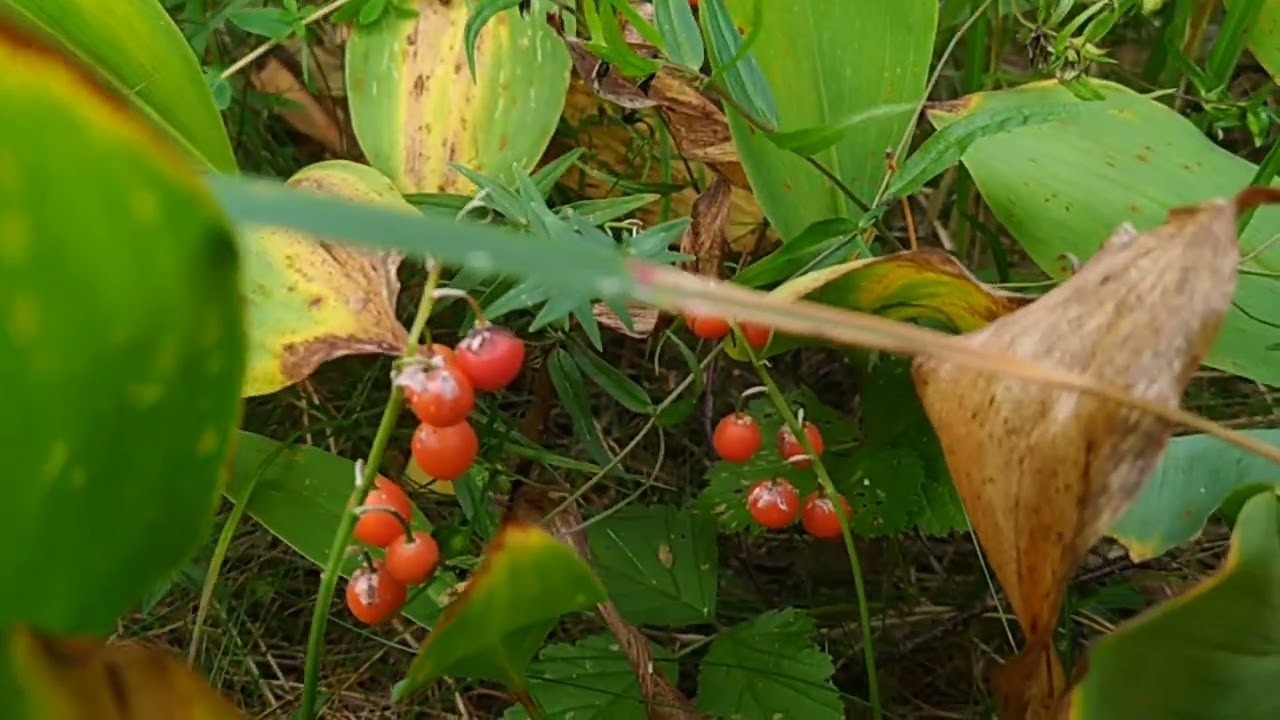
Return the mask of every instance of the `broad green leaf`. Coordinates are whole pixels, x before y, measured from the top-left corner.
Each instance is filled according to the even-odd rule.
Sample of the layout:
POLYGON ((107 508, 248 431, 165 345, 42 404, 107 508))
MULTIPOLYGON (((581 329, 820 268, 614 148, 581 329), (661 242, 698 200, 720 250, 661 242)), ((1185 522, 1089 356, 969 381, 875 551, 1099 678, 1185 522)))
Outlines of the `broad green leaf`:
POLYGON ((6 480, 0 483, 0 505, 6 513, 0 543, 14 550, 0 571, 0 628, 22 622, 42 631, 85 635, 115 631, 117 618, 185 562, 207 536, 220 489, 222 471, 237 420, 244 351, 236 250, 231 230, 186 157, 122 97, 61 51, 0 18, 0 98, 0 136, 11 139, 0 147, 0 377, 5 378, 0 417, 0 445, 5 448, 6 480))
POLYGON ((14 632, 10 648, 7 643, 4 651, 19 660, 20 674, 18 679, 29 698, 25 714, 6 707, 9 699, 0 700, 6 718, 40 720, 138 720, 154 718, 182 718, 186 720, 237 720, 247 717, 182 661, 164 650, 130 642, 106 644, 98 640, 61 639, 42 636, 23 628, 14 632))
POLYGON ((624 256, 614 243, 589 242, 564 224, 535 235, 500 226, 470 221, 459 222, 434 214, 413 215, 337 198, 321 197, 268 180, 213 176, 207 179, 228 214, 240 225, 283 225, 357 247, 403 251, 419 256, 430 255, 449 265, 464 266, 491 274, 510 274, 554 284, 560 296, 576 295, 585 301, 595 297, 618 299, 627 297, 633 284, 624 264, 624 256), (564 273, 565 267, 574 267, 576 272, 564 273))
MULTIPOLYGON (((1280 85, 1280 0, 1264 0, 1261 12, 1257 17, 1249 38, 1249 48, 1259 62, 1271 75, 1273 81, 1280 85)), ((1225 3, 1229 9, 1237 0, 1225 3)))
POLYGON ((353 126, 360 145, 371 165, 390 177, 402 193, 456 192, 470 195, 475 186, 450 164, 456 163, 508 182, 514 179, 513 168, 531 169, 545 150, 563 109, 569 80, 570 59, 563 41, 545 19, 551 0, 534 0, 527 16, 513 7, 500 10, 479 29, 475 47, 475 76, 469 71, 465 33, 469 16, 469 2, 419 3, 416 17, 388 13, 372 25, 355 27, 346 49, 346 81, 353 126))
POLYGON ((40 28, 65 49, 93 67, 99 77, 110 84, 113 90, 165 132, 171 141, 219 172, 236 172, 237 166, 228 137, 199 64, 184 36, 158 0, 135 0, 128 2, 103 2, 99 0, 0 0, 0 14, 14 14, 19 22, 40 28))
MULTIPOLYGON (((246 513, 312 563, 323 566, 354 487, 356 472, 354 462, 318 448, 300 444, 284 444, 262 435, 241 431, 237 440, 225 494, 233 503, 243 503, 248 494, 246 513)), ((457 580, 450 572, 438 572, 425 593, 412 595, 402 614, 420 625, 430 628, 441 613, 440 599, 457 580)), ((350 555, 341 566, 342 576, 347 577, 362 563, 358 555, 350 555)), ((412 523, 415 529, 430 530, 432 526, 416 508, 412 523)), ((380 551, 371 548, 371 554, 379 557, 380 551)), ((408 492, 413 485, 402 482, 408 492)))
MULTIPOLYGON (((865 259, 856 260, 804 274, 775 288, 772 294, 791 299, 805 299, 839 307, 871 313, 894 319, 919 322, 956 332, 967 332, 981 327, 1029 303, 1034 297, 1001 290, 984 284, 975 277, 952 255, 942 250, 926 248, 865 259)), ((812 340, 777 336, 758 354, 767 357, 797 347, 818 344, 812 340)), ((746 351, 735 336, 726 346, 726 352, 735 359, 746 360, 746 351)))
MULTIPOLYGON (((758 39, 758 34, 745 40, 743 28, 734 24, 734 16, 724 0, 708 0, 699 7, 715 77, 721 77, 730 97, 752 118, 773 129, 778 123, 778 110, 774 93, 749 45, 750 40, 758 39)), ((753 4, 751 10, 753 19, 757 20, 761 17, 760 8, 753 4)))
POLYGON ((1268 720, 1280 716, 1280 696, 1273 690, 1280 682, 1280 510, 1274 490, 1259 493, 1245 504, 1234 530, 1228 555, 1216 573, 1177 596, 1125 623, 1096 642, 1087 658, 1087 672, 1069 696, 1069 717, 1073 720, 1130 720, 1134 718, 1177 718, 1181 720, 1268 720))
POLYGON ((695 71, 699 70, 703 63, 705 52, 701 32, 689 0, 657 0, 654 4, 654 13, 657 29, 661 34, 664 49, 668 58, 673 62, 695 71))
MULTIPOLYGON (((558 643, 546 646, 529 668, 530 693, 549 718, 572 718, 576 720, 646 720, 648 716, 633 668, 614 637, 592 634, 571 645, 558 643)), ((651 643, 650 648, 656 670, 675 683, 678 667, 674 662, 661 662, 671 654, 651 643)), ((508 709, 503 716, 506 720, 525 720, 530 716, 523 707, 516 705, 508 709)))
POLYGON ((460 597, 446 609, 410 667, 407 677, 394 687, 393 698, 400 701, 419 688, 445 675, 496 681, 520 692, 528 685, 524 671, 552 627, 562 615, 590 609, 607 598, 604 587, 575 551, 536 525, 513 520, 505 523, 486 548, 482 562, 460 597))
MULTIPOLYGON (((785 133, 832 126, 885 105, 921 103, 933 54, 938 3, 931 0, 864 0, 855 4, 844 0, 726 0, 734 19, 749 33, 759 31, 759 38, 752 48, 779 108, 778 132, 785 133), (759 3, 758 29, 752 11, 752 3, 759 3)), ((767 136, 752 129, 736 112, 727 112, 736 146, 756 197, 785 242, 792 240, 814 221, 834 217, 858 217, 862 212, 802 158, 775 145, 767 136)), ((814 156, 865 202, 871 202, 886 173, 885 150, 896 150, 916 120, 911 112, 900 112, 861 122, 855 132, 845 134, 839 142, 814 156)))
MULTIPOLYGON (((1170 209, 1236 194, 1251 182, 1257 167, 1215 145, 1176 112, 1152 100, 1141 100, 1132 91, 1111 82, 1093 81, 1106 98, 1060 120, 980 139, 965 153, 963 161, 993 213, 1041 269, 1055 278, 1064 274, 1059 259, 1065 252, 1085 262, 1118 226, 1127 221, 1144 231, 1163 223, 1170 209)), ((1269 384, 1280 383, 1280 327, 1276 324, 1280 287, 1273 278, 1241 274, 1233 305, 1205 362, 1210 366, 1269 384)), ((1053 82, 1036 82, 1015 89, 972 95, 928 116, 938 127, 972 116, 1070 100, 1070 92, 1053 82)), ((1239 241, 1242 255, 1249 255, 1280 232, 1280 207, 1260 208, 1239 241)), ((1244 268, 1273 273, 1280 272, 1280 246, 1273 244, 1252 257, 1244 268)))
MULTIPOLYGON (((1065 118, 1073 113, 1089 109, 1089 105, 1072 97, 1063 101, 1030 105, 1013 105, 980 115, 967 116, 955 122, 942 126, 903 162, 886 187, 885 197, 905 197, 917 192, 926 183, 959 162, 966 151, 976 140, 1023 127, 1038 125, 1065 118)), ((944 112, 957 103, 935 105, 930 111, 944 112)))
MULTIPOLYGON (((261 226, 250 229, 241 243, 245 258, 243 287, 249 308, 249 353, 243 396, 269 394, 307 378, 321 363, 347 355, 373 353, 396 355, 403 351, 408 333, 396 316, 395 305, 399 290, 397 255, 374 254, 323 242, 321 238, 282 227, 261 226)), ((326 196, 378 204, 418 215, 401 197, 389 180, 370 167, 343 160, 319 162, 303 169, 289 179, 287 185, 326 196)))
MULTIPOLYGON (((1139 562, 1161 555, 1176 546, 1194 539, 1210 516, 1234 491, 1254 485, 1280 485, 1280 468, 1274 463, 1206 435, 1191 435, 1172 439, 1152 475, 1112 528, 1110 534, 1125 545, 1134 561, 1139 562)), ((1243 431, 1257 439, 1280 446, 1280 429, 1243 431)))
POLYGON ((816 270, 845 261, 855 252, 858 244, 855 240, 858 223, 848 218, 827 218, 813 223, 798 235, 766 256, 748 266, 734 277, 734 282, 750 287, 758 288, 791 278, 803 272, 816 270))
POLYGON ((717 594, 718 553, 714 526, 704 518, 684 510, 662 506, 646 507, 632 506, 623 509, 590 526, 587 534, 591 552, 600 577, 621 614, 632 623, 640 625, 677 626, 709 622, 714 619, 717 594))
POLYGON ((699 666, 697 708, 716 717, 773 718, 780 720, 833 720, 846 717, 840 695, 831 683, 834 667, 830 656, 813 644, 815 626, 811 617, 795 608, 769 612, 719 634, 699 666))

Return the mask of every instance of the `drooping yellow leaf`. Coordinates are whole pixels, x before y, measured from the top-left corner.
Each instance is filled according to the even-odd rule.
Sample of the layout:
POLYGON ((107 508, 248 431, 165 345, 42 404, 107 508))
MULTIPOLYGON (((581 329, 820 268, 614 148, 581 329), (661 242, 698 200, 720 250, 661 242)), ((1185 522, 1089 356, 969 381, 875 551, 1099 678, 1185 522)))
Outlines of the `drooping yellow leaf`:
MULTIPOLYGON (((333 244, 302 233, 280 228, 255 228, 243 242, 246 263, 244 283, 249 307, 249 356, 243 397, 272 393, 308 377, 320 364, 338 357, 365 353, 398 354, 404 348, 407 332, 394 313, 400 285, 396 273, 401 257, 392 253, 375 253, 333 244)), ((339 160, 317 163, 298 172, 287 183, 295 187, 352 200, 380 203, 415 213, 386 178, 367 166, 339 160)))
POLYGON ((68 639, 48 637, 25 628, 13 630, 9 651, 26 704, 26 718, 33 720, 241 720, 245 715, 208 685, 206 681, 170 654, 134 643, 107 644, 91 639, 68 639))

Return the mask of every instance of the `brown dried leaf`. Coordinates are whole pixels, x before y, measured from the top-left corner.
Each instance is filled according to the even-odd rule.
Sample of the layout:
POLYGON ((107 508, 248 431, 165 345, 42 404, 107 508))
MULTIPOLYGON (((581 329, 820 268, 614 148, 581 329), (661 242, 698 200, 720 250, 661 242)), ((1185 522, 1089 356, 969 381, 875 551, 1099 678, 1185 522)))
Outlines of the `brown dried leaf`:
POLYGON ((279 95, 294 105, 280 108, 277 113, 287 122, 300 132, 314 139, 331 152, 338 155, 346 154, 347 147, 341 125, 336 118, 335 106, 329 97, 318 98, 306 89, 300 80, 276 57, 268 57, 253 71, 251 78, 253 85, 261 92, 279 95))
POLYGON ((686 269, 696 274, 714 277, 720 277, 723 266, 725 248, 727 244, 727 224, 730 210, 731 190, 730 182, 718 174, 707 190, 700 195, 691 208, 691 220, 681 237, 680 252, 693 256, 693 260, 680 264, 686 269))
MULTIPOLYGON (((669 194, 671 215, 689 217, 701 187, 707 187, 717 174, 729 180, 732 186, 727 231, 729 244, 736 252, 751 252, 776 245, 779 237, 768 225, 762 209, 750 191, 745 174, 734 152, 723 114, 711 102, 665 69, 655 77, 648 96, 613 73, 601 81, 599 93, 593 90, 589 80, 573 77, 563 113, 562 131, 553 138, 544 163, 580 147, 588 151, 583 161, 592 163, 596 172, 585 173, 574 167, 560 179, 561 184, 591 199, 618 195, 619 182, 626 184, 673 186, 680 189, 669 194), (642 101, 651 105, 656 99, 668 104, 656 107, 662 113, 681 156, 665 160, 673 151, 663 149, 661 136, 654 131, 654 122, 627 123, 617 105, 636 106, 642 101)), ((649 225, 668 219, 658 203, 639 209, 635 216, 649 225)))
POLYGON ((659 312, 650 306, 632 303, 627 305, 632 321, 632 329, 628 329, 621 319, 608 305, 602 302, 598 302, 593 305, 593 314, 596 320, 603 326, 627 336, 638 339, 646 338, 651 335, 657 323, 659 316, 659 312))
MULTIPOLYGON (((912 364, 916 386, 979 539, 1027 637, 1022 653, 994 677, 1002 718, 1049 718, 1067 687, 1051 640, 1067 583, 1085 555, 1149 476, 1173 429, 1167 420, 1096 397, 1014 378, 931 356, 918 356, 912 364)), ((1237 261, 1236 206, 1217 200, 1196 208, 1173 211, 1165 225, 1143 234, 1122 226, 1076 275, 1035 302, 962 338, 969 345, 1074 372, 1164 406, 1177 407, 1189 380, 1214 339, 1234 293, 1237 261)))

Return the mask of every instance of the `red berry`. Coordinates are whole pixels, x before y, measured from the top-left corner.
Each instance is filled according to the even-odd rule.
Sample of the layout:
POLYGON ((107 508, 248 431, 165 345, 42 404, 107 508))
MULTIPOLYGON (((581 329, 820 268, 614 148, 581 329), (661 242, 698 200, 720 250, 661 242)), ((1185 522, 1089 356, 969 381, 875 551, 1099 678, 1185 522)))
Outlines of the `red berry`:
POLYGON ((387 572, 398 581, 406 585, 414 585, 424 582, 435 572, 439 559, 439 546, 429 533, 421 532, 414 532, 411 539, 402 535, 392 542, 386 549, 385 564, 387 572))
POLYGON ((401 381, 407 399, 413 412, 421 422, 439 426, 449 426, 465 420, 474 406, 474 389, 466 375, 456 367, 446 365, 421 371, 410 371, 401 381))
POLYGON ((738 412, 724 417, 717 425, 713 434, 712 443, 717 455, 730 462, 739 463, 744 462, 751 458, 759 448, 762 442, 762 432, 756 421, 748 413, 738 412))
POLYGON ((712 316, 699 316, 691 314, 685 314, 686 323, 692 332, 699 338, 714 340, 724 338, 730 331, 730 326, 727 320, 712 316))
POLYGON ((739 326, 743 336, 748 345, 754 349, 762 349, 767 346, 771 338, 772 332, 769 328, 747 323, 740 323, 739 326))
MULTIPOLYGON (((791 460, 799 456, 807 455, 806 451, 789 427, 784 424, 779 430, 776 436, 776 440, 781 456, 795 467, 806 468, 812 466, 812 458, 791 460)), ((803 428, 809 443, 812 447, 815 456, 820 456, 824 449, 823 441, 820 431, 812 422, 805 421, 803 428)))
MULTIPOLYGON (((404 524, 390 512, 382 511, 362 512, 354 527, 354 534, 357 539, 368 545, 376 547, 385 547, 404 532, 404 524)), ((388 508, 408 522, 412 520, 412 504, 409 498, 399 486, 382 476, 377 476, 375 486, 368 494, 362 508, 372 508, 379 507, 388 508)))
POLYGON ((525 359, 525 347, 522 340, 505 328, 495 325, 485 325, 472 329, 455 348, 456 363, 477 390, 496 391, 510 384, 519 374, 525 359))
POLYGON ((747 508, 753 519, 762 526, 771 529, 782 529, 793 523, 800 511, 800 502, 798 494, 793 485, 785 479, 779 478, 775 480, 765 480, 752 485, 747 494, 747 508))
POLYGON ((466 420, 444 427, 421 423, 412 437, 411 452, 419 467, 432 478, 442 481, 451 481, 463 476, 471 466, 479 450, 478 436, 466 420))
POLYGON ((347 584, 346 599, 349 610, 359 620, 368 625, 376 625, 396 615, 407 600, 407 588, 388 573, 381 562, 375 562, 373 570, 364 565, 355 571, 347 584))
MULTIPOLYGON (((831 499, 822 492, 816 492, 809 495, 805 501, 801 517, 802 526, 813 537, 826 539, 838 537, 841 533, 840 522, 831 499)), ((844 497, 840 496, 846 517, 850 512, 849 504, 844 497)))

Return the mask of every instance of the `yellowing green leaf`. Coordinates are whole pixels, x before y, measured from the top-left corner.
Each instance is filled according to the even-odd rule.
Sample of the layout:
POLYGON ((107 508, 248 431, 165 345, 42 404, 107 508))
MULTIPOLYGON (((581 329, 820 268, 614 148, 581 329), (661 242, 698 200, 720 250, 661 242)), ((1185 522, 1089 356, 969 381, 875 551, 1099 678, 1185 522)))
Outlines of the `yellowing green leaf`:
MULTIPOLYGON (((1251 182, 1257 167, 1217 146, 1174 110, 1114 83, 1092 81, 1105 99, 1088 103, 1073 99, 1068 90, 1051 81, 1032 83, 1015 89, 976 94, 928 113, 935 126, 986 113, 997 116, 1010 106, 1081 102, 1084 109, 1046 123, 1018 128, 975 141, 962 158, 991 210, 1043 271, 1058 278, 1063 274, 1061 256, 1067 253, 1084 262, 1121 223, 1129 221, 1141 232, 1162 224, 1171 208, 1195 205, 1212 198, 1232 196, 1251 182)), ((1265 383, 1280 383, 1280 326, 1276 326, 1275 278, 1240 274, 1234 301, 1205 364, 1265 383)), ((1252 256, 1244 268, 1271 273, 1280 272, 1280 245, 1253 252, 1280 232, 1280 207, 1261 208, 1240 238, 1241 256, 1252 256)))
POLYGON ((7 139, 0 147, 0 377, 6 378, 0 406, 0 445, 5 448, 5 480, 0 483, 0 506, 7 516, 0 528, 0 544, 13 549, 0 570, 0 628, 25 623, 45 631, 80 634, 114 631, 118 617, 178 566, 206 539, 219 493, 224 463, 238 418, 244 347, 235 247, 230 228, 190 162, 129 103, 57 49, 0 18, 0 135, 7 139))
POLYGON ((487 547, 480 565, 460 597, 445 610, 403 681, 396 686, 393 695, 400 700, 418 688, 445 675, 497 681, 519 692, 527 686, 524 671, 554 624, 564 614, 589 609, 608 597, 596 576, 574 550, 534 524, 510 520, 502 526, 487 547))
POLYGON ((158 0, 134 0, 126 2, 104 2, 100 0, 0 0, 0 11, 14 12, 19 21, 43 30, 66 50, 92 65, 113 89, 167 133, 170 139, 215 170, 235 173, 237 166, 225 128, 191 47, 158 0))
POLYGON ((161 650, 132 643, 106 645, 97 640, 53 638, 41 635, 24 628, 18 628, 12 633, 10 653, 19 671, 18 683, 25 695, 25 715, 5 714, 6 718, 27 718, 45 720, 238 720, 246 716, 178 659, 161 650))
MULTIPOLYGON (((1034 297, 1000 290, 982 283, 948 252, 932 249, 921 249, 848 262, 802 275, 779 286, 772 293, 788 299, 806 299, 834 306, 876 314, 899 320, 923 322, 961 333, 976 329, 1030 302, 1034 297)), ((792 338, 774 338, 764 352, 770 356, 809 342, 792 338)), ((725 348, 730 356, 740 360, 748 357, 735 337, 725 348)))
POLYGON ((1127 622, 1097 642, 1088 654, 1086 674, 1068 698, 1070 720, 1132 720, 1136 718, 1178 718, 1182 720, 1270 720, 1280 715, 1280 643, 1280 507, 1273 489, 1255 495, 1245 504, 1237 520, 1228 555, 1216 573, 1176 597, 1127 622))
POLYGON ((470 4, 463 2, 418 3, 416 18, 389 13, 373 25, 355 27, 346 49, 347 88, 354 130, 370 164, 386 174, 403 193, 473 192, 474 185, 449 165, 454 162, 507 182, 513 181, 512 166, 528 169, 541 157, 561 115, 568 87, 570 60, 563 41, 546 22, 547 0, 536 0, 527 17, 512 7, 487 20, 475 46, 476 77, 469 70, 463 40, 470 4))
MULTIPOLYGON (((396 271, 401 258, 398 254, 371 252, 325 242, 320 238, 284 228, 261 227, 253 229, 243 243, 245 254, 245 292, 249 305, 249 359, 242 395, 253 396, 274 392, 308 377, 320 364, 338 357, 366 353, 397 354, 402 351, 408 334, 394 313, 399 287, 396 271)), ((368 166, 337 160, 318 163, 301 170, 288 181, 288 185, 321 194, 389 206, 415 214, 387 179, 368 166)))

